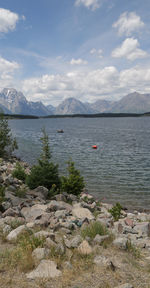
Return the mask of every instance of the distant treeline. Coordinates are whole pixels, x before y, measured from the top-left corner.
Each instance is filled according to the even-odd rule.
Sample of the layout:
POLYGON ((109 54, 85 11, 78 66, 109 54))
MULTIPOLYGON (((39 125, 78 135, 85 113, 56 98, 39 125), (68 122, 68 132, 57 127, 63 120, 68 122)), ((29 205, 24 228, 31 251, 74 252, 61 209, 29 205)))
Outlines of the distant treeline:
POLYGON ((150 112, 145 112, 147 113, 107 113, 89 114, 82 114, 64 115, 57 115, 39 116, 29 115, 11 114, 5 114, 3 115, 9 119, 32 119, 49 118, 91 118, 108 117, 106 118, 113 117, 137 117, 146 116, 150 116, 150 112))

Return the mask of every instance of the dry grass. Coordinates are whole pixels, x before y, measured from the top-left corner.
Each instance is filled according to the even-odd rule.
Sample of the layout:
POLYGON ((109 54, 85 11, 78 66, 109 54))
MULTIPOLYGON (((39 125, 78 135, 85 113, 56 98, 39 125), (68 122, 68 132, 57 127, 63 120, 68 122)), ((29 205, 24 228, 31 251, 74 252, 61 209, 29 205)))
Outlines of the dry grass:
POLYGON ((8 243, 0 244, 1 252, 3 247, 5 247, 1 253, 0 258, 0 288, 74 288, 106 288, 115 287, 120 284, 123 284, 127 282, 131 283, 135 288, 150 288, 150 263, 145 261, 145 257, 148 256, 145 251, 145 255, 142 253, 138 259, 135 247, 129 246, 127 251, 121 251, 111 245, 113 235, 108 238, 108 243, 106 243, 94 250, 92 254, 86 256, 79 254, 76 249, 67 249, 65 253, 61 253, 56 248, 52 248, 48 258, 56 262, 58 266, 58 268, 62 270, 62 277, 48 280, 42 279, 35 281, 31 281, 27 280, 24 273, 28 272, 34 268, 34 262, 32 258, 32 251, 37 247, 43 247, 44 243, 44 239, 34 238, 32 232, 26 231, 17 239, 17 243, 11 245, 8 243), (104 265, 100 266, 93 264, 93 258, 97 255, 102 255, 109 258, 115 266, 115 271, 104 265), (65 261, 69 261, 73 267, 67 269, 64 265, 65 261))

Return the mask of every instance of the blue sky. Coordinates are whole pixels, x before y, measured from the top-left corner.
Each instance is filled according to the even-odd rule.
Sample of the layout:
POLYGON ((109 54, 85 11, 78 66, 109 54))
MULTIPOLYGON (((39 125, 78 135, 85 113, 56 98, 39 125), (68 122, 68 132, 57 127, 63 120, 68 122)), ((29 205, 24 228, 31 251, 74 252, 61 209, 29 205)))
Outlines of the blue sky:
POLYGON ((150 19, 149 15, 150 7, 150 0, 144 0, 48 0, 0 0, 0 90, 4 87, 12 87, 22 91, 28 100, 37 101, 41 101, 45 104, 49 104, 56 105, 66 98, 70 97, 74 97, 82 101, 94 102, 95 100, 102 99, 116 100, 131 92, 136 91, 143 93, 150 93, 150 19))

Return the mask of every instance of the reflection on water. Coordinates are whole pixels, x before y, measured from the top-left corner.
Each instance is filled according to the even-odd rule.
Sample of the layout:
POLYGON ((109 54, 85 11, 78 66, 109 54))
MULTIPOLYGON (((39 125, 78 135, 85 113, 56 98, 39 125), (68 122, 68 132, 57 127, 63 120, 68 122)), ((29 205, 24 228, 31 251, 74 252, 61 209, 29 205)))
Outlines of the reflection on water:
POLYGON ((142 117, 140 118, 97 118, 91 119, 77 118, 53 119, 21 120, 10 120, 9 123, 13 132, 17 138, 19 146, 19 150, 17 153, 21 158, 32 164, 35 163, 40 154, 40 146, 41 128, 45 127, 50 139, 50 145, 52 152, 53 160, 59 164, 60 173, 64 174, 66 165, 65 163, 70 157, 74 161, 84 177, 89 192, 94 194, 97 198, 112 202, 120 201, 124 205, 137 207, 150 208, 150 117, 142 117), (97 150, 91 149, 94 144, 98 146, 97 150), (63 129, 64 133, 57 133, 58 129, 63 129))

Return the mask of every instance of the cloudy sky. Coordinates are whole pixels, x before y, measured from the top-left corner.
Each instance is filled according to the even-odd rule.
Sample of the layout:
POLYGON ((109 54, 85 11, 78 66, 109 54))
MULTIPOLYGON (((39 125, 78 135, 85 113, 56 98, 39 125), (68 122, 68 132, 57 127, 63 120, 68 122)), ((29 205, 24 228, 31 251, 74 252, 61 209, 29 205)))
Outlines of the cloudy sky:
POLYGON ((103 99, 116 100, 131 92, 136 91, 143 93, 150 93, 150 0, 12 0, 0 0, 0 90, 4 87, 12 87, 18 89, 24 93, 28 100, 37 101, 41 100, 45 104, 57 105, 63 100, 68 97, 74 97, 82 101, 86 101, 93 102, 98 99, 103 99))

